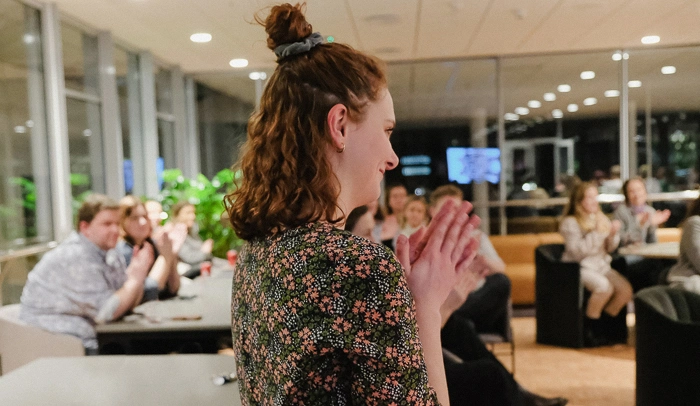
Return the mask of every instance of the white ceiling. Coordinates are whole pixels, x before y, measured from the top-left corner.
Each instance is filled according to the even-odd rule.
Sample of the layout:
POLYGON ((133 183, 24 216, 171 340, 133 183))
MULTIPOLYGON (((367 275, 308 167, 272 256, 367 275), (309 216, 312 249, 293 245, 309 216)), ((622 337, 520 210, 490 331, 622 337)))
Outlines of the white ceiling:
MULTIPOLYGON (((648 53, 639 40, 645 35, 660 35, 661 43, 650 48, 700 44, 700 0, 307 0, 307 18, 317 31, 389 61, 389 78, 398 119, 419 121, 469 117, 478 108, 484 108, 490 117, 496 116, 495 63, 491 58, 455 62, 458 58, 523 55, 528 57, 503 60, 503 78, 506 113, 534 98, 544 103, 542 108, 531 111, 531 116, 547 118, 555 107, 565 111, 568 103, 580 104, 579 116, 616 113, 618 99, 605 99, 603 90, 618 88, 618 64, 610 58, 612 50, 631 47, 630 79, 643 80, 642 89, 631 89, 631 98, 641 107, 650 99, 654 109, 700 108, 697 95, 700 91, 700 48, 680 48, 648 53), (569 83, 573 88, 571 93, 559 94, 556 102, 543 102, 542 93, 554 90, 559 83, 569 83), (667 64, 677 65, 678 74, 669 76, 659 74, 659 68, 667 64), (578 77, 582 70, 596 70, 596 79, 584 82, 578 77), (581 103, 585 97, 597 97, 599 104, 584 108, 581 103), (554 54, 573 51, 578 54, 569 56, 554 54)), ((111 31, 116 39, 132 48, 149 50, 165 63, 180 65, 184 71, 213 87, 247 101, 254 99, 254 89, 246 74, 253 70, 273 71, 275 65, 273 52, 266 48, 264 28, 252 22, 256 12, 277 2, 262 0, 55 0, 62 13, 97 29, 111 31), (208 44, 194 44, 189 39, 190 33, 210 32, 214 39, 208 44), (251 62, 248 68, 236 71, 227 65, 231 58, 246 58, 251 62)))

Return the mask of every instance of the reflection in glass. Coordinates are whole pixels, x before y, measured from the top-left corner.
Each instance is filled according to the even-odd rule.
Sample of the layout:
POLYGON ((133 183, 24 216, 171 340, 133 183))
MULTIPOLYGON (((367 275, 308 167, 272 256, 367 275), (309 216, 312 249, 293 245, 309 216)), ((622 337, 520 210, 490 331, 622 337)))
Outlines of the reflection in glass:
POLYGON ((97 38, 86 34, 74 27, 62 22, 61 29, 62 47, 66 88, 91 95, 99 97, 98 66, 97 43, 97 38))
POLYGON ((67 104, 70 166, 70 177, 75 210, 86 193, 93 192, 104 192, 104 176, 102 167, 103 158, 101 140, 100 108, 99 104, 68 98, 67 104))
POLYGON ((133 191, 134 181, 134 157, 139 156, 138 150, 134 154, 131 149, 138 147, 132 144, 132 136, 135 137, 141 132, 140 92, 139 69, 138 55, 127 51, 119 47, 115 47, 114 53, 116 73, 117 90, 119 101, 119 109, 122 133, 122 141, 124 160, 125 193, 130 195, 133 191))
POLYGON ((3 31, 3 42, 0 48, 0 178, 3 182, 0 188, 0 251, 41 241, 48 241, 52 236, 48 163, 48 146, 46 137, 42 49, 39 12, 18 2, 5 2, 0 17, 0 25, 3 31))

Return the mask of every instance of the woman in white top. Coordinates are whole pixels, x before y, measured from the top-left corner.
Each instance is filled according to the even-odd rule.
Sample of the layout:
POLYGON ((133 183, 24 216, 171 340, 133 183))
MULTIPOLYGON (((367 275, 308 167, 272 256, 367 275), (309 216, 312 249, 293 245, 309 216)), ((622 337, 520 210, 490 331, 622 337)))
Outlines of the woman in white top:
POLYGON ((612 257, 608 255, 617 248, 620 240, 619 234, 620 224, 618 220, 610 221, 601 211, 597 200, 598 192, 595 184, 586 182, 578 185, 570 197, 570 201, 565 211, 565 216, 560 225, 560 232, 565 240, 565 251, 562 257, 562 261, 578 262, 581 266, 581 277, 584 287, 592 293, 586 309, 586 316, 591 319, 599 319, 603 311, 612 317, 616 316, 632 297, 632 288, 628 281, 610 266, 612 257))

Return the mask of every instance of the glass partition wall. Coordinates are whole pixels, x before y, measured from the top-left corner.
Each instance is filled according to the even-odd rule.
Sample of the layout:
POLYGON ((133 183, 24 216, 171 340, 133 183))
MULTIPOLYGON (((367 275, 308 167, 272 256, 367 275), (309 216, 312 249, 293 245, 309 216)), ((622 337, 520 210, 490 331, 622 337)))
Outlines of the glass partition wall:
POLYGON ((3 40, 0 44, 0 177, 2 181, 0 188, 0 254, 12 249, 39 242, 49 241, 52 237, 51 204, 46 127, 45 93, 43 71, 41 25, 39 11, 15 1, 0 2, 0 25, 3 31, 3 40))

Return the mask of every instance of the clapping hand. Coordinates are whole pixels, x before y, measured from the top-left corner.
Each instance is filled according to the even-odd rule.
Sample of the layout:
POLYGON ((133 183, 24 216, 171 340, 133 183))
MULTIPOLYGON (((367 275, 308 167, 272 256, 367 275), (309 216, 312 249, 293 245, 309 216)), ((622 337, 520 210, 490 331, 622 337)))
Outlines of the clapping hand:
POLYGON ((613 220, 611 224, 609 235, 609 236, 613 237, 612 236, 616 235, 621 228, 622 223, 618 220, 613 220))
POLYGON ((662 211, 658 210, 651 216, 651 222, 653 226, 657 226, 664 223, 669 219, 671 214, 670 210, 667 209, 662 211))
POLYGON ((142 247, 138 246, 134 247, 132 259, 130 264, 127 269, 127 275, 141 282, 145 279, 149 272, 154 260, 154 253, 153 248, 150 243, 146 242, 142 247))
POLYGON ((430 309, 439 309, 445 301, 453 287, 462 279, 472 263, 478 248, 478 241, 472 237, 472 232, 479 223, 479 218, 475 216, 468 216, 473 206, 468 202, 464 202, 458 207, 452 202, 447 202, 433 220, 427 230, 423 229, 410 239, 401 235, 397 241, 397 256, 404 268, 408 284, 418 307, 425 306, 430 309))

